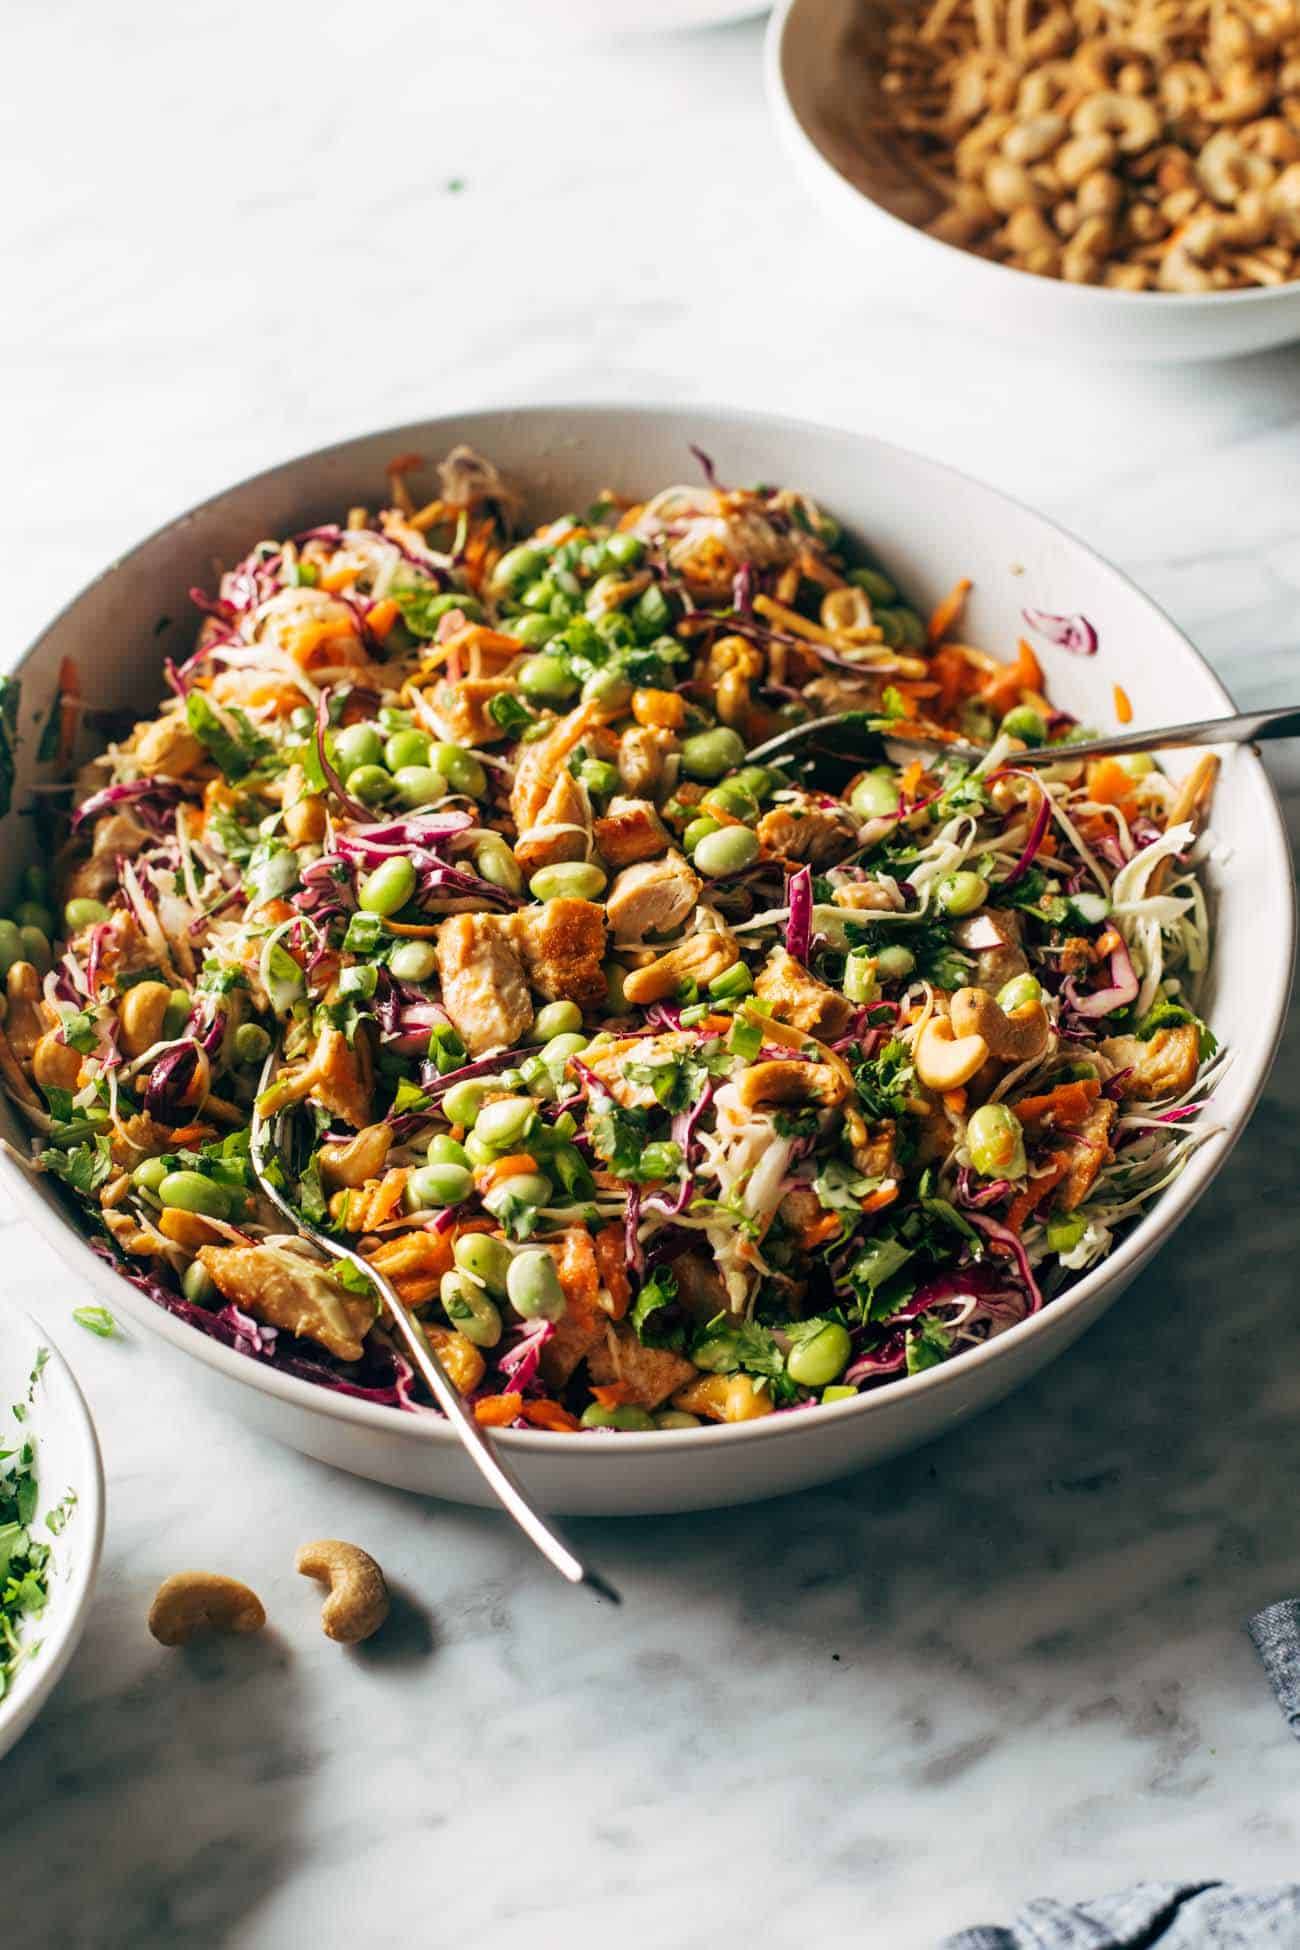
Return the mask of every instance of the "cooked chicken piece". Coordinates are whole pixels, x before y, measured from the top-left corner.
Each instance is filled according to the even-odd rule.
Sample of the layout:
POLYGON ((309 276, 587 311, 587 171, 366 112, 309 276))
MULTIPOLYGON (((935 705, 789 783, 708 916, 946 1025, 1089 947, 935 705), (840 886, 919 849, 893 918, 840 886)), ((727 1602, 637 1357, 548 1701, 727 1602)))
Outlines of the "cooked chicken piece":
POLYGON ((430 706, 450 741, 466 746, 480 747, 501 741, 508 734, 490 715, 488 706, 495 697, 516 690, 512 682, 499 678, 468 678, 453 682, 445 680, 435 685, 427 695, 430 706))
POLYGON ((359 1029, 351 1046, 343 1033, 329 1024, 320 1031, 311 1059, 295 1072, 282 1072, 261 1101, 264 1114, 270 1116, 291 1103, 310 1097, 357 1129, 368 1123, 373 1082, 373 1061, 365 1028, 359 1029))
POLYGON ((57 1021, 55 1013, 43 999, 43 984, 37 969, 30 962, 18 961, 9 968, 5 981, 7 1002, 4 1020, 7 1040, 15 1056, 23 1063, 29 1064, 37 1045, 57 1021))
POLYGON ((625 1323, 607 1324, 601 1345, 594 1346, 587 1358, 588 1374, 594 1385, 621 1383, 627 1388, 634 1403, 648 1409, 655 1409, 670 1395, 689 1381, 697 1373, 692 1363, 671 1350, 643 1346, 632 1328, 625 1323))
POLYGON ((387 1239, 365 1255, 393 1286, 404 1306, 417 1309, 437 1297, 442 1277, 453 1266, 454 1231, 438 1232, 419 1230, 387 1239))
POLYGON ((665 934, 680 926, 694 906, 702 886, 700 878, 680 853, 670 849, 662 858, 640 862, 620 871, 608 894, 606 904, 608 920, 617 937, 626 940, 643 939, 648 933, 665 934))
POLYGON ((471 1394, 480 1384, 486 1371, 486 1363, 478 1348, 461 1331, 439 1325, 426 1323, 424 1329, 426 1337, 445 1372, 459 1393, 463 1395, 471 1394))
POLYGON ((624 983, 624 995, 634 1004, 643 1005, 675 996, 684 983, 692 981, 702 987, 736 963, 739 958, 735 940, 727 929, 692 936, 644 966, 629 972, 624 983))
POLYGON ((1117 1112, 1116 1104, 1106 1099, 1097 1099, 1091 1106, 1084 1121, 1075 1131, 1069 1149, 1070 1162, 1068 1172, 1056 1195, 1056 1203, 1064 1211, 1072 1211, 1087 1197, 1100 1170, 1110 1156, 1109 1133, 1117 1112))
POLYGON ((777 1019, 824 1041, 833 1041, 846 1032, 856 1013, 854 1004, 814 976, 782 947, 777 946, 772 951, 755 984, 755 993, 770 1005, 773 1014, 777 1019))
POLYGON ((831 896, 833 904, 850 911, 890 912, 900 912, 901 895, 897 900, 887 887, 875 881, 869 879, 836 887, 831 896))
POLYGON ((383 1171, 393 1139, 392 1126, 386 1123, 368 1125, 359 1131, 356 1137, 343 1144, 333 1143, 322 1146, 319 1159, 321 1180, 327 1190, 360 1187, 383 1171))
POLYGON ((159 1156, 176 1148, 175 1130, 153 1119, 148 1113, 140 1112, 121 1120, 109 1133, 110 1152, 114 1163, 129 1171, 147 1157, 159 1156))
POLYGON ((521 831, 514 847, 516 860, 527 877, 546 865, 585 859, 591 824, 590 804, 585 789, 566 767, 559 772, 535 822, 521 831))
POLYGON ((632 726, 623 733, 619 742, 617 765, 625 791, 631 797, 652 797, 663 781, 666 761, 669 754, 677 749, 677 740, 673 732, 665 728, 632 726))
POLYGON ((124 1210, 104 1208, 102 1214, 104 1224, 124 1254, 139 1257, 159 1257, 166 1250, 166 1240, 155 1230, 142 1227, 130 1213, 124 1210))
POLYGON ((1002 945, 976 951, 974 972, 969 984, 994 995, 1009 981, 1029 971, 1029 963, 1021 945, 1023 933, 1023 920, 1019 912, 1010 908, 988 907, 981 912, 996 927, 1003 938, 1002 945))
POLYGON ((823 806, 811 795, 801 794, 796 801, 782 801, 759 818, 755 831, 766 854, 821 867, 833 864, 854 850, 859 821, 843 806, 823 806))
POLYGON ((541 1373, 549 1386, 558 1389, 566 1383, 583 1359, 604 1339, 608 1318, 598 1305, 600 1278, 593 1239, 585 1227, 570 1227, 555 1241, 548 1242, 556 1257, 567 1306, 541 1356, 541 1373))
POLYGON ((156 719, 138 723, 122 749, 130 755, 142 774, 155 774, 174 779, 183 779, 207 760, 207 754, 203 745, 189 728, 183 715, 176 712, 168 712, 156 719))
POLYGON ((532 987, 547 1000, 571 1000, 588 1012, 602 1007, 607 993, 603 968, 606 938, 605 915, 597 904, 573 897, 562 897, 521 909, 508 923, 515 946, 521 955, 532 987))
POLYGON ((687 1252, 674 1259, 669 1269, 677 1281, 677 1300, 696 1322, 705 1324, 719 1314, 728 1310, 729 1303, 725 1284, 715 1265, 701 1253, 687 1252))
MULTIPOLYGON (((106 978, 119 981, 126 975, 138 975, 143 971, 157 966, 158 956, 130 911, 121 908, 111 913, 101 950, 101 982, 106 978)), ((163 972, 170 975, 173 971, 165 967, 163 972)))
POLYGON ((626 1064, 651 1066, 664 1063, 684 1050, 698 1047, 698 1040, 693 1032, 685 1030, 667 1030, 654 1036, 627 1037, 581 1052, 582 1065, 598 1077, 610 1096, 624 1108, 649 1107, 657 1102, 652 1085, 646 1082, 634 1082, 624 1075, 626 1064))
POLYGON ((559 777, 575 749, 602 721, 601 707, 593 704, 585 704, 555 722, 545 736, 517 747, 515 776, 510 797, 511 812, 518 833, 522 835, 541 820, 543 811, 559 777))
POLYGON ((1199 1067, 1199 1032, 1195 1024, 1179 1024, 1158 1029, 1148 1041, 1127 1034, 1108 1039, 1099 1045, 1101 1054, 1120 1072, 1130 1072, 1121 1077, 1117 1086, 1123 1099, 1151 1101, 1179 1095, 1191 1087, 1199 1067))
POLYGON ((803 686, 803 697, 818 708, 818 715, 829 715, 841 712, 860 710, 874 712, 879 709, 887 680, 864 678, 860 680, 837 675, 825 675, 803 686))
POLYGON ((593 822, 597 850, 612 869, 617 870, 640 861, 657 857, 669 848, 671 839, 652 803, 643 799, 615 796, 610 801, 606 814, 593 822))
POLYGON ((117 861, 119 857, 134 858, 149 839, 148 832, 126 809, 106 814, 95 820, 90 857, 80 859, 68 869, 66 859, 59 864, 66 873, 63 883, 63 900, 86 897, 103 901, 116 891, 118 884, 117 861))
POLYGON ((314 1340, 341 1361, 361 1359, 364 1336, 376 1317, 373 1301, 341 1288, 327 1270, 289 1248, 264 1243, 252 1246, 202 1246, 196 1256, 211 1277, 219 1292, 257 1320, 295 1335, 314 1340))
POLYGON ((480 914, 459 914, 449 917, 439 928, 436 948, 442 1003, 473 1056, 515 1045, 529 1027, 533 1011, 518 952, 511 938, 512 920, 506 917, 480 914))

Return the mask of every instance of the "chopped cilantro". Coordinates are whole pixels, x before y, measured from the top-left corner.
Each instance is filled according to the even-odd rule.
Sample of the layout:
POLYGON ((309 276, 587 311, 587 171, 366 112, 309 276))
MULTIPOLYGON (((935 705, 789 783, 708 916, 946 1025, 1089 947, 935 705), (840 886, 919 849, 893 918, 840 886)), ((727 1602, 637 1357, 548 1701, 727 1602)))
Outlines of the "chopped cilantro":
POLYGON ((255 728, 244 713, 236 707, 227 707, 220 713, 205 693, 196 689, 190 691, 186 703, 186 719, 190 729, 203 745, 228 781, 239 780, 272 755, 274 747, 255 728))

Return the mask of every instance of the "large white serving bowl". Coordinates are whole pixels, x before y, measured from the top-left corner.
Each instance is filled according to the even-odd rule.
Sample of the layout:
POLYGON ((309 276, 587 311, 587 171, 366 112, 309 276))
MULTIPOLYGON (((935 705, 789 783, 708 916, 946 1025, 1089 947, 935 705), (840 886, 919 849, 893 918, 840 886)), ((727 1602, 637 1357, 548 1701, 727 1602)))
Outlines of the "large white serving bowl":
POLYGON ((29 1435, 35 1440, 39 1501, 31 1532, 52 1547, 48 1578, 49 1601, 43 1614, 27 1618, 21 1638, 40 1647, 21 1665, 0 1705, 0 1756, 10 1749, 36 1717, 68 1665, 88 1617, 102 1543, 104 1516, 104 1483, 98 1444, 88 1409, 71 1372, 41 1326, 10 1302, 0 1312, 0 1448, 12 1448, 29 1435), (42 1349, 47 1357, 35 1385, 26 1419, 21 1425, 11 1414, 12 1405, 25 1403, 42 1349), (50 1534, 45 1517, 66 1501, 66 1514, 57 1535, 50 1534))
MULTIPOLYGON (((22 660, 23 775, 15 804, 39 773, 31 754, 62 656, 79 659, 85 693, 99 704, 155 705, 164 654, 184 655, 195 625, 186 594, 261 538, 292 532, 385 493, 384 460, 412 450, 435 458, 462 439, 489 454, 524 492, 526 521, 584 506, 606 485, 639 494, 697 474, 689 442, 711 454, 723 480, 791 482, 809 491, 870 546, 921 605, 935 602, 961 573, 974 578, 967 635, 1003 656, 1013 653, 1024 607, 1086 613, 1100 633, 1100 653, 1088 660, 1039 645, 1051 691, 1084 721, 1114 724, 1113 686, 1122 679, 1139 725, 1183 720, 1230 709, 1226 691, 1176 627, 1122 575, 1043 517, 944 466, 868 438, 768 416, 650 407, 556 407, 479 412, 375 433, 287 463, 217 496, 145 541, 75 599, 22 660)), ((673 1511, 727 1504, 797 1489, 909 1449, 998 1400, 1070 1345, 1122 1292, 1212 1180, 1255 1105, 1279 1039, 1292 973, 1294 918, 1288 847, 1273 791, 1255 755, 1227 753, 1213 824, 1231 867, 1212 870, 1219 925, 1208 1013, 1235 1058, 1214 1102, 1217 1134, 1110 1259, 1041 1313, 958 1360, 841 1405, 779 1415, 746 1425, 608 1438, 508 1431, 499 1438, 540 1502, 573 1513, 673 1511)), ((446 1427, 317 1389, 224 1348, 159 1309, 103 1265, 65 1213, 53 1180, 33 1181, 6 1161, 13 1193, 91 1289, 155 1334, 221 1394, 231 1413, 311 1455, 372 1478, 468 1502, 485 1502, 482 1486, 446 1427)), ((17 872, 28 822, 12 816, 5 833, 6 861, 17 872)), ((14 1143, 25 1138, 4 1111, 14 1143)))
POLYGON ((1300 339, 1300 283, 1211 294, 1130 293, 1067 283, 998 265, 936 239, 893 214, 878 199, 880 180, 855 135, 863 116, 860 63, 845 53, 845 38, 866 0, 780 0, 771 17, 764 50, 768 103, 779 138, 803 184, 830 219, 854 241, 878 280, 882 299, 995 332, 1030 338, 1041 347, 1103 360, 1175 361, 1243 354, 1300 339))

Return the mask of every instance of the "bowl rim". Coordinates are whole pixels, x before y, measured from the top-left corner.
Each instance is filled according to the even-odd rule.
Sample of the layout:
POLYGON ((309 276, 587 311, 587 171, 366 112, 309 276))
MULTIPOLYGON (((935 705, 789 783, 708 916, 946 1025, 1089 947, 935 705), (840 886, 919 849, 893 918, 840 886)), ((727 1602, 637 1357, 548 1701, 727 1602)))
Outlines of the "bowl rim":
POLYGON ((941 239, 895 215, 842 172, 818 142, 795 107, 786 78, 786 57, 794 31, 805 31, 802 15, 805 10, 811 15, 819 0, 776 0, 765 32, 763 62, 766 96, 779 138, 795 164, 813 165, 835 189, 837 197, 845 193, 887 225, 928 250, 937 265, 941 254, 969 265, 973 276, 995 280, 989 288, 1009 295, 1013 279, 1024 289, 1026 279, 1035 287, 1069 295, 1063 301, 1091 307, 1165 312, 1257 307, 1300 296, 1300 278, 1280 285, 1195 293, 1117 290, 1105 286, 1072 284, 988 259, 941 239))
MULTIPOLYGON (((1279 931, 1284 945, 1256 1014, 1265 1031, 1236 1122, 1210 1133, 1176 1180, 1110 1255, 1039 1311, 948 1362, 843 1402, 817 1405, 817 1427, 829 1430, 832 1419, 888 1414, 924 1396, 961 1388, 962 1381, 1053 1329, 1114 1281, 1122 1286, 1148 1261, 1216 1176, 1253 1115, 1282 1039, 1293 980, 1297 920, 1289 841, 1276 789, 1255 750, 1241 747, 1242 762, 1253 769, 1266 817, 1256 836, 1261 851, 1271 850, 1283 894, 1279 931)), ((1129 577, 1079 537, 1018 498, 950 464, 869 434, 789 415, 729 405, 671 407, 661 400, 561 401, 478 407, 355 434, 257 470, 161 525, 91 578, 10 666, 17 672, 82 601, 130 560, 227 500, 291 470, 326 462, 366 443, 391 441, 396 451, 445 438, 475 441, 485 422, 561 419, 578 427, 604 420, 658 420, 673 411, 732 421, 772 440, 797 434, 922 465, 1022 514, 1086 556, 1097 571, 1147 609, 1198 666, 1228 712, 1236 706, 1217 674, 1171 617, 1129 577)), ((96 1253, 73 1221, 39 1195, 27 1167, 0 1145, 0 1171, 25 1215, 102 1297, 153 1333, 238 1383, 364 1432, 455 1450, 461 1439, 436 1413, 409 1414, 340 1393, 262 1364, 198 1331, 137 1291, 96 1253)), ((697 1429, 622 1433, 619 1457, 676 1455, 726 1442, 769 1440, 808 1428, 810 1418, 802 1412, 781 1412, 744 1423, 703 1425, 697 1429)), ((503 1429, 492 1432, 508 1451, 524 1456, 565 1458, 594 1451, 590 1433, 503 1429)))
MULTIPOLYGON (((41 1650, 27 1670, 33 1677, 25 1690, 13 1692, 0 1702, 0 1756, 9 1750, 30 1727, 63 1676, 82 1637, 89 1614, 103 1546, 106 1509, 105 1479, 97 1432, 85 1396, 65 1357, 42 1323, 23 1308, 11 1302, 7 1318, 24 1323, 34 1349, 42 1346, 47 1352, 45 1374, 55 1373, 66 1393, 64 1420, 71 1428, 81 1455, 81 1479, 76 1486, 77 1551, 72 1564, 73 1599, 60 1627, 60 1636, 52 1641, 47 1631, 42 1635, 41 1650)), ((39 1406, 33 1411, 32 1426, 38 1445, 42 1437, 39 1406)))

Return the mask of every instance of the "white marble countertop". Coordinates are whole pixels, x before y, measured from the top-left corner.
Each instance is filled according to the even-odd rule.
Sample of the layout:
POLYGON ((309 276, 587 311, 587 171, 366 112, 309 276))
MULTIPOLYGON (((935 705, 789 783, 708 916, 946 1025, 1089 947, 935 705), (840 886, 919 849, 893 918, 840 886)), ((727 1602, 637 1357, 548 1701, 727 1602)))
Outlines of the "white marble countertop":
MULTIPOLYGON (((1247 1139, 1178 1239, 1102 1326, 1003 1409, 912 1458, 810 1495, 733 1514, 576 1527, 630 1602, 616 1615, 556 1586, 493 1518, 377 1489, 303 1460, 222 1421, 144 1334, 99 1342, 72 1324, 76 1283, 12 1218, 0 1242, 7 1296, 33 1309, 72 1359, 98 1416, 110 1486, 108 1549, 89 1633, 52 1706, 0 1771, 6 1909, 31 1943, 88 1946, 429 1940, 483 1950, 520 1944, 929 1946, 961 1923, 1005 1918, 1031 1893, 1078 1897, 1143 1876, 1285 1879, 1300 1861, 1299 1759, 1240 1626, 1251 1609, 1300 1585, 1296 1508, 1300 1354, 1293 1174, 1300 1058, 1294 1033, 1247 1139), (324 1531, 364 1541, 402 1585, 401 1615, 370 1651, 348 1655, 317 1634, 312 1590, 290 1568, 297 1543, 324 1531), (268 1601, 274 1636, 177 1657, 153 1646, 142 1617, 158 1578, 193 1560, 244 1574, 268 1601)), ((1296 689, 1300 348, 1214 368, 1104 371, 907 314, 810 208, 772 147, 760 94, 758 25, 595 50, 549 45, 510 8, 231 4, 198 10, 142 0, 132 10, 31 6, 5 19, 13 102, 0 233, 12 275, 0 318, 1 512, 10 653, 103 562, 189 501, 282 456, 367 427, 467 405, 562 396, 743 402, 853 425, 941 455, 1045 508, 1122 564, 1193 634, 1242 701, 1282 700, 1296 689)))

